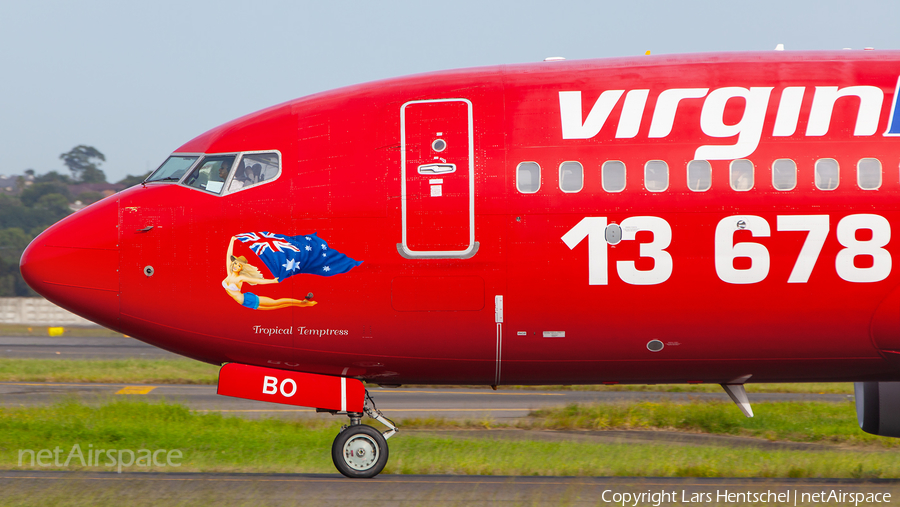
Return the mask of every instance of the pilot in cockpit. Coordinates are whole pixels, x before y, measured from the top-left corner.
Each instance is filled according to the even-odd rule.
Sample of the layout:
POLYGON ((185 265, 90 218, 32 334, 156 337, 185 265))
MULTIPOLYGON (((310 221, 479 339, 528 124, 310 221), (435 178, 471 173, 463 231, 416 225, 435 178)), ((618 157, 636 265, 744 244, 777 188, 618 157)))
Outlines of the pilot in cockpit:
POLYGON ((231 161, 225 158, 221 163, 219 170, 219 174, 220 180, 224 182, 228 175, 231 167, 231 161))
POLYGON ((262 174, 262 168, 261 164, 257 163, 250 166, 247 170, 247 175, 252 183, 256 183, 265 179, 262 174))
POLYGON ((242 161, 236 172, 232 181, 229 187, 229 191, 234 191, 251 185, 256 182, 253 177, 252 167, 248 166, 242 161))

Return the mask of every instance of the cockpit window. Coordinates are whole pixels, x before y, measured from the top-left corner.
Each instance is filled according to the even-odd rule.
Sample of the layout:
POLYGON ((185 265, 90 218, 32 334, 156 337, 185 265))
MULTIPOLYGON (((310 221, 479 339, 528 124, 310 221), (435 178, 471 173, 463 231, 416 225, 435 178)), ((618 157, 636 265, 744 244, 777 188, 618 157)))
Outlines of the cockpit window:
POLYGON ((280 170, 278 154, 273 152, 267 152, 265 153, 254 153, 244 154, 238 164, 237 168, 228 188, 229 193, 245 188, 259 184, 274 179, 278 175, 280 170))
POLYGON ((199 157, 197 156, 171 156, 155 171, 144 181, 150 182, 155 181, 179 181, 185 173, 199 157))
POLYGON ((220 194, 231 171, 236 157, 233 154, 228 156, 208 156, 204 158, 184 181, 184 185, 217 194, 220 194))

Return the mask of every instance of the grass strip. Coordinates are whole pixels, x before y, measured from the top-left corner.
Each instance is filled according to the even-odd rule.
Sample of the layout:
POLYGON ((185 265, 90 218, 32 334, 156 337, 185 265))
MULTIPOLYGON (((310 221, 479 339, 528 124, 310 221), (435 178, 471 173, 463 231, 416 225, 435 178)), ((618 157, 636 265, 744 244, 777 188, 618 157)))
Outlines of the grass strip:
POLYGON ((81 359, 73 360, 0 358, 0 381, 9 382, 91 383, 144 384, 216 384, 219 367, 190 359, 121 359, 101 360, 81 359))
MULTIPOLYGON (((0 468, 18 469, 19 449, 63 449, 62 463, 77 443, 87 461, 88 450, 113 449, 151 449, 182 450, 181 467, 136 467, 131 471, 283 471, 304 472, 325 471, 330 464, 330 455, 321 444, 332 439, 339 428, 338 420, 325 422, 313 418, 295 422, 280 420, 251 420, 212 414, 198 414, 179 404, 163 402, 158 403, 130 400, 114 400, 92 407, 74 400, 44 407, 0 408, 0 468)), ((68 467, 44 467, 50 469, 107 471, 111 468, 81 466, 81 461, 74 457, 68 467)))
POLYGON ((432 474, 584 476, 671 477, 785 477, 808 478, 842 477, 865 478, 896 477, 900 469, 900 464, 893 453, 856 451, 767 451, 751 448, 736 448, 713 446, 683 446, 660 443, 640 444, 596 444, 581 442, 549 442, 520 440, 466 439, 432 436, 405 435, 391 442, 391 460, 386 469, 386 473, 432 474))
MULTIPOLYGON (((329 447, 343 420, 301 419, 294 420, 272 419, 254 420, 195 413, 181 405, 130 400, 114 400, 95 407, 72 401, 45 407, 0 408, 0 469, 34 468, 101 471, 114 469, 106 466, 82 466, 76 457, 67 466, 31 467, 26 453, 23 467, 18 462, 19 450, 61 449, 62 464, 77 443, 86 455, 89 449, 181 450, 181 467, 131 467, 129 471, 299 472, 333 473, 329 447)), ((615 444, 467 438, 402 432, 390 441, 391 457, 385 473, 436 474, 631 476, 727 477, 839 477, 860 478, 893 477, 900 475, 900 462, 894 453, 865 448, 816 451, 772 451, 714 446, 684 446, 658 443, 640 444, 615 444)))
MULTIPOLYGON (((214 385, 217 381, 218 367, 186 358, 170 359, 69 359, 65 360, 53 359, 0 358, 0 381, 11 382, 72 382, 178 384, 203 384, 214 385)), ((723 392, 718 384, 661 384, 657 385, 594 385, 572 386, 501 386, 502 390, 551 390, 610 391, 681 392, 687 393, 723 392)), ((853 394, 853 383, 785 383, 781 384, 746 384, 748 393, 804 393, 853 394)), ((489 386, 455 386, 476 389, 487 389, 489 386)))
POLYGON ((888 448, 900 447, 900 439, 880 437, 863 432, 858 426, 855 405, 851 400, 844 403, 818 402, 762 402, 753 404, 754 417, 748 419, 730 403, 698 401, 683 403, 663 402, 650 402, 595 404, 574 404, 563 407, 538 410, 531 413, 531 417, 519 426, 533 429, 602 430, 667 430, 766 438, 770 440, 801 442, 834 443, 854 445, 869 445, 888 448))

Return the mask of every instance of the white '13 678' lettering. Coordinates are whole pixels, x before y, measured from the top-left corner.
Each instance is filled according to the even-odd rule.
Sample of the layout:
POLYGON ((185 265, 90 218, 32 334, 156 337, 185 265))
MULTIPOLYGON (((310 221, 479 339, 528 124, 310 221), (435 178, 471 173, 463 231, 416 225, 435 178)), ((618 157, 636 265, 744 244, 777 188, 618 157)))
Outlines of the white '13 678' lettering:
MULTIPOLYGON (((866 283, 882 281, 890 275, 892 264, 891 254, 883 248, 889 243, 891 235, 890 223, 882 216, 871 214, 855 214, 843 217, 837 224, 837 240, 843 247, 835 257, 835 270, 839 277, 847 282, 866 283), (871 259, 872 266, 862 267, 856 266, 856 257, 866 256, 871 259), (864 240, 857 239, 857 232, 861 230, 871 231, 871 238, 864 240)), ((751 241, 734 242, 734 232, 746 230, 755 238, 771 237, 771 226, 767 220, 755 215, 733 215, 719 220, 715 232, 715 270, 720 280, 732 284, 748 284, 759 283, 768 277, 771 261, 768 249, 762 244, 751 241), (734 267, 736 258, 750 259, 749 267, 734 267)), ((663 218, 648 216, 628 217, 621 222, 622 241, 635 240, 637 232, 648 231, 654 236, 652 242, 640 244, 640 256, 654 259, 654 267, 648 270, 637 270, 634 261, 621 260, 616 262, 616 271, 621 281, 634 285, 653 285, 665 282, 673 273, 673 258, 665 249, 672 243, 672 228, 663 218)), ((788 279, 787 283, 807 283, 817 262, 828 235, 830 227, 828 215, 778 215, 776 219, 776 231, 807 232, 806 238, 788 279)), ((606 217, 586 217, 560 238, 572 250, 586 238, 588 245, 588 277, 590 285, 608 285, 608 244, 606 237, 608 222, 606 217)))

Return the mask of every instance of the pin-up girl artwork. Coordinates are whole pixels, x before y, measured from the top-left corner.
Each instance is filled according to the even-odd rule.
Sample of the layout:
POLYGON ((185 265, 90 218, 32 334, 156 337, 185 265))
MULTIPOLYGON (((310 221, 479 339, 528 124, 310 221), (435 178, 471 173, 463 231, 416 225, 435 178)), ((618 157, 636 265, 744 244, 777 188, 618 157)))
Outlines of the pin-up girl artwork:
POLYGON ((257 295, 249 291, 244 291, 244 284, 257 285, 276 284, 291 276, 302 273, 329 276, 345 273, 362 263, 328 247, 327 243, 314 234, 295 236, 289 236, 264 232, 239 234, 230 238, 226 258, 226 276, 222 283, 226 293, 242 306, 252 309, 271 310, 295 306, 300 307, 310 307, 316 305, 316 301, 308 299, 280 298, 276 299, 257 295), (249 248, 275 277, 266 279, 259 269, 250 263, 246 256, 234 256, 234 247, 236 240, 246 244, 249 248))

